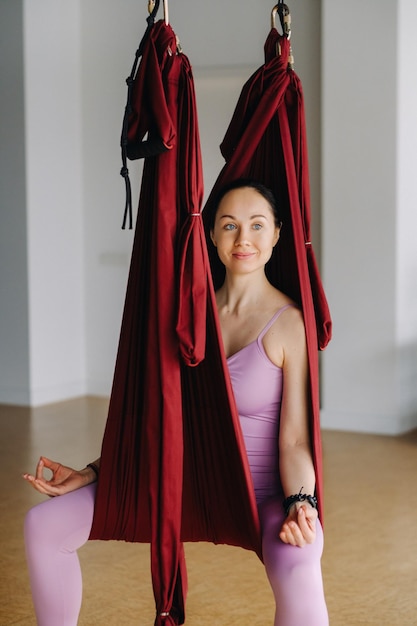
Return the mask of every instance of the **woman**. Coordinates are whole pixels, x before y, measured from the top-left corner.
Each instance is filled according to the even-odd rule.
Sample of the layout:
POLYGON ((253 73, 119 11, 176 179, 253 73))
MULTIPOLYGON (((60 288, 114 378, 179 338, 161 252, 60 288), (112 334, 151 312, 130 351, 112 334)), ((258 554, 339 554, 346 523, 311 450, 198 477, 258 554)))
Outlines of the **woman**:
MULTIPOLYGON (((237 181, 224 190, 219 198, 210 235, 225 269, 225 281, 216 294, 220 325, 232 383, 240 418, 257 501, 261 525, 263 559, 276 602, 275 626, 327 626, 328 618, 324 597, 320 563, 323 546, 323 536, 314 495, 315 475, 311 452, 308 418, 308 365, 303 316, 294 302, 270 284, 265 275, 265 267, 279 238, 281 226, 272 194, 268 189, 251 181, 237 181)), ((88 538, 93 516, 95 488, 99 460, 79 472, 42 458, 37 467, 35 476, 24 474, 34 488, 49 496, 66 495, 41 504, 29 511, 25 524, 25 535, 32 590, 38 623, 42 626, 76 625, 81 601, 81 579, 76 551, 88 538), (46 481, 43 476, 44 467, 52 471, 52 478, 46 481), (65 601, 59 591, 66 588, 65 601)))

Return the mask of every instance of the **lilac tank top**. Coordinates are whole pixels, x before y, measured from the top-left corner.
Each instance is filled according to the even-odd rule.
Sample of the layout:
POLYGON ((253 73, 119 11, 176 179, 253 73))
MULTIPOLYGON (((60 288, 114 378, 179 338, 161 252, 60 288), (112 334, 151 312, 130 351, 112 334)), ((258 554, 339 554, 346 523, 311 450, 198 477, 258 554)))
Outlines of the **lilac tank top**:
POLYGON ((283 374, 282 369, 271 362, 265 351, 262 340, 265 334, 280 315, 292 305, 286 305, 277 311, 255 340, 228 358, 227 361, 243 434, 256 497, 258 503, 266 498, 281 493, 278 462, 278 447, 279 423, 283 383, 283 374))

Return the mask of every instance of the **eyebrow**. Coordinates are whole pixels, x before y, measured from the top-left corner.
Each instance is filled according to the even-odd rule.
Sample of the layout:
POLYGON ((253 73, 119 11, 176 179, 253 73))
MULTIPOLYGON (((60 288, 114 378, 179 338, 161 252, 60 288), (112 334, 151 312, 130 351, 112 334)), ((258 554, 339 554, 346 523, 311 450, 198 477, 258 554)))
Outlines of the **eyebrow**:
MULTIPOLYGON (((219 219, 231 219, 235 220, 237 219, 235 216, 227 214, 219 216, 219 219)), ((253 219, 262 218, 267 219, 267 216, 263 214, 257 214, 250 216, 249 219, 253 219)))

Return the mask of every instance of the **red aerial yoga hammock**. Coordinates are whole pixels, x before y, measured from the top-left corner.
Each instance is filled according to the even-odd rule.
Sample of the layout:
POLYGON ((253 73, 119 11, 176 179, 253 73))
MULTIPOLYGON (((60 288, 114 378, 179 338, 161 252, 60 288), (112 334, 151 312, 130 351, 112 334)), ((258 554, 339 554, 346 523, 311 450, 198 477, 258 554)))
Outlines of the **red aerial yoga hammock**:
MULTIPOLYGON (((305 323, 310 377, 310 427, 313 446, 313 457, 316 473, 316 490, 321 518, 323 512, 322 457, 320 427, 318 349, 324 350, 331 338, 332 323, 311 240, 310 223, 310 198, 307 145, 302 83, 287 61, 292 57, 289 36, 281 35, 273 26, 265 43, 265 64, 254 73, 243 87, 231 121, 220 148, 226 162, 216 181, 204 208, 203 214, 212 276, 215 288, 219 288, 224 278, 224 269, 209 235, 212 214, 215 209, 215 199, 221 188, 235 179, 250 178, 262 183, 274 192, 283 221, 279 244, 275 248, 265 271, 272 284, 294 299, 302 309, 305 323)), ((282 3, 277 5, 284 30, 288 7, 282 3)))
POLYGON ((104 438, 91 539, 117 539, 151 543, 151 565, 157 615, 155 624, 183 624, 186 583, 182 541, 208 541, 242 546, 260 553, 259 524, 249 470, 221 341, 200 209, 203 192, 200 150, 192 75, 187 57, 177 51, 176 37, 171 27, 160 21, 149 28, 141 53, 142 58, 133 84, 128 85, 132 95, 127 152, 135 156, 142 150, 153 153, 155 144, 166 147, 163 153, 145 158, 137 221, 116 365, 104 438), (139 145, 147 132, 146 146, 139 145))
MULTIPOLYGON (((127 142, 122 147, 126 188, 130 190, 125 158, 145 157, 136 228, 108 417, 102 447, 101 462, 91 539, 115 539, 151 543, 151 566, 156 608, 155 626, 172 626, 185 621, 186 574, 182 541, 207 541, 240 546, 254 551, 261 557, 259 521, 244 444, 222 344, 205 236, 200 212, 203 190, 200 149, 192 73, 187 57, 178 50, 175 34, 170 26, 161 21, 149 25, 136 59, 142 58, 133 80, 128 79, 127 142)), ((234 157, 229 159, 214 189, 232 178, 254 173, 249 165, 257 147, 253 144, 245 166, 237 171, 234 157)), ((310 291, 302 284, 300 288, 309 341, 309 353, 317 348, 317 339, 311 337, 311 327, 315 323, 310 291)), ((312 410, 316 468, 320 473, 318 414, 312 410)), ((317 401, 316 370, 312 367, 312 407, 317 401)), ((257 113, 257 104, 253 100, 245 126, 257 113)), ((287 74, 286 68, 273 61, 277 71, 287 74)), ((240 139, 232 149, 234 155, 240 152, 240 139)), ((281 42, 284 57, 287 49, 285 37, 281 42)), ((304 270, 300 280, 310 282, 304 270)), ((294 298, 299 294, 296 289, 288 291, 294 298)), ((289 225, 288 233, 299 231, 289 225)), ((284 82, 291 88, 293 78, 284 82)), ((305 256, 304 236, 301 246, 305 256)), ((321 285, 317 274, 314 283, 321 285)), ((276 191, 277 184, 269 184, 276 191)))

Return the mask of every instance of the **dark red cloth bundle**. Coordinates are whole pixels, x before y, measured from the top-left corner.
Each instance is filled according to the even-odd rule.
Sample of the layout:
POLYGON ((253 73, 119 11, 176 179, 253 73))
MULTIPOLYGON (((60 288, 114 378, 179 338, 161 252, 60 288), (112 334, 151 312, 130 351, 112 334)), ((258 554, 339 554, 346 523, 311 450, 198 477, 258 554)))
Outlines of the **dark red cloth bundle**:
POLYGON ((187 57, 176 50, 176 39, 171 27, 160 20, 150 31, 132 89, 132 135, 139 137, 155 127, 169 149, 158 155, 145 158, 134 242, 108 418, 103 441, 100 471, 91 539, 116 539, 151 543, 151 563, 158 624, 183 624, 186 581, 182 541, 208 541, 242 546, 260 553, 259 523, 249 470, 222 345, 200 210, 203 192, 200 149, 192 72, 187 57), (150 93, 156 84, 157 98, 150 93))
MULTIPOLYGON (((164 151, 145 155, 136 227, 109 412, 102 447, 100 472, 91 538, 151 542, 151 564, 157 616, 156 626, 183 624, 185 617, 186 574, 182 541, 206 541, 241 546, 261 554, 259 520, 244 444, 221 340, 214 289, 222 280, 222 267, 212 249, 208 253, 201 211, 203 188, 199 137, 192 72, 186 55, 178 52, 175 33, 161 20, 149 28, 141 49, 142 58, 131 85, 131 108, 127 117, 127 154, 134 158, 143 156, 140 146, 145 136, 155 144, 163 145, 164 151)), ((268 269, 272 282, 299 302, 304 312, 310 365, 311 416, 318 495, 321 504, 321 458, 318 396, 317 331, 321 348, 330 338, 330 320, 310 241, 308 175, 301 84, 293 71, 287 69, 288 41, 273 29, 266 43, 266 64, 246 83, 221 149, 227 161, 217 181, 203 213, 206 230, 215 195, 222 185, 235 178, 252 177, 270 186, 276 194, 285 216, 282 235, 268 269), (274 56, 278 39, 282 50, 282 57, 274 56)))
POLYGON ((301 306, 305 322, 310 372, 310 412, 314 459, 317 477, 317 494, 322 515, 322 470, 318 378, 318 348, 324 349, 331 337, 331 319, 311 242, 310 227, 310 198, 307 147, 303 95, 301 83, 295 72, 287 66, 291 43, 274 28, 270 32, 265 44, 265 63, 249 79, 243 88, 231 121, 221 146, 221 150, 226 162, 216 181, 203 211, 208 249, 214 285, 217 289, 223 282, 224 268, 208 235, 216 197, 223 186, 238 178, 251 178, 266 185, 273 191, 277 199, 283 221, 280 238, 267 267, 267 274, 273 284, 295 300, 301 306), (281 49, 281 54, 277 56, 277 49, 281 49))

